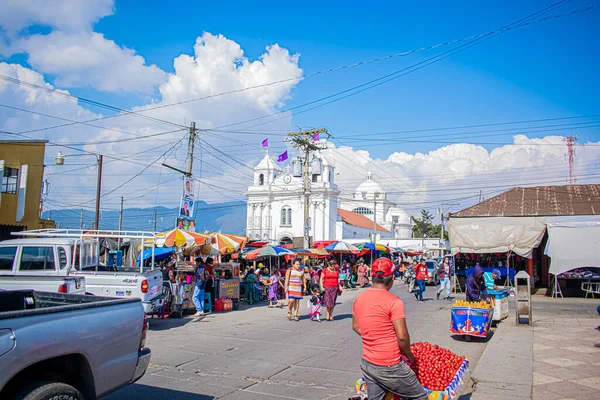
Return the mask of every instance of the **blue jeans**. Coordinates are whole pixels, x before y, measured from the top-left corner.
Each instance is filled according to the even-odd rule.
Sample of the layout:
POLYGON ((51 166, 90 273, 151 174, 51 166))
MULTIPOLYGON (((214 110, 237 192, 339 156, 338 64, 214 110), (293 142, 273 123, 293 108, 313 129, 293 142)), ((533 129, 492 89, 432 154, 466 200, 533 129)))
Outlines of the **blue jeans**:
POLYGON ((446 290, 446 297, 449 297, 450 295, 450 280, 447 278, 442 278, 440 281, 440 286, 437 292, 439 295, 444 290, 444 286, 446 290))
POLYGON ((424 293, 426 289, 426 285, 424 280, 416 280, 416 282, 419 288, 416 292, 419 298, 419 300, 423 300, 423 293, 424 293))
POLYGON ((196 286, 193 297, 193 302, 196 307, 197 311, 198 312, 203 313, 204 311, 204 298, 205 288, 196 286))

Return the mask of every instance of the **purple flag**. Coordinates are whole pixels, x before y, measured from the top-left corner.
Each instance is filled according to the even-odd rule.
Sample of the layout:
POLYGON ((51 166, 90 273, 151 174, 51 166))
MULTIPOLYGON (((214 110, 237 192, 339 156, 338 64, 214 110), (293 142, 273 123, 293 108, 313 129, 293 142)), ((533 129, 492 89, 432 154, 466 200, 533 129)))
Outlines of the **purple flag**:
POLYGON ((320 140, 320 133, 317 133, 313 135, 313 141, 315 142, 320 140))
POLYGON ((265 138, 262 142, 262 146, 263 148, 268 147, 268 137, 266 140, 265 138))
POLYGON ((288 159, 288 153, 286 150, 285 152, 279 155, 277 161, 278 162, 282 162, 288 159))

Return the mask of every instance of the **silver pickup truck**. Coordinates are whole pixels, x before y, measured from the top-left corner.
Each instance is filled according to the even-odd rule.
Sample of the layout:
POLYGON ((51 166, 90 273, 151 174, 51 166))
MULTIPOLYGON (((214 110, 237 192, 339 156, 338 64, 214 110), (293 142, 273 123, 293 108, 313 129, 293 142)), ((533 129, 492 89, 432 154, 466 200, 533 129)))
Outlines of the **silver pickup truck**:
POLYGON ((23 290, 19 291, 0 291, 0 399, 33 400, 53 400, 58 399, 81 400, 93 400, 134 382, 143 376, 150 362, 150 350, 145 347, 146 332, 148 327, 140 299, 130 298, 121 299, 23 290))

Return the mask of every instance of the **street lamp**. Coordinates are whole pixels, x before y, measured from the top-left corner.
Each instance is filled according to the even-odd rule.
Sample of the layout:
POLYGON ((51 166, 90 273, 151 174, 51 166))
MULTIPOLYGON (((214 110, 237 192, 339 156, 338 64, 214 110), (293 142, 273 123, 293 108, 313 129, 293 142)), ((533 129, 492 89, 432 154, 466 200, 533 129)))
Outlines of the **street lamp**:
POLYGON ((96 201, 95 214, 94 229, 99 230, 100 209, 100 199, 101 191, 102 173, 103 159, 103 155, 91 153, 80 154, 66 155, 59 151, 55 159, 56 165, 64 165, 65 159, 66 157, 85 156, 94 155, 97 160, 97 178, 96 201))

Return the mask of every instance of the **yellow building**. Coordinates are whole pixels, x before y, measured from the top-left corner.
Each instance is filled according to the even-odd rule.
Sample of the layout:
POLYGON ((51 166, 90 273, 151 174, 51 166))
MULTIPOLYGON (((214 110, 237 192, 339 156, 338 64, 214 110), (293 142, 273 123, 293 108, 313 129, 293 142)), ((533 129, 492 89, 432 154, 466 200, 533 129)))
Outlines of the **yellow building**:
POLYGON ((46 141, 0 141, 0 175, 2 179, 0 190, 0 241, 11 238, 10 232, 25 230, 49 228, 55 227, 54 221, 40 219, 40 211, 44 165, 44 158, 46 141))

